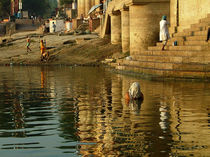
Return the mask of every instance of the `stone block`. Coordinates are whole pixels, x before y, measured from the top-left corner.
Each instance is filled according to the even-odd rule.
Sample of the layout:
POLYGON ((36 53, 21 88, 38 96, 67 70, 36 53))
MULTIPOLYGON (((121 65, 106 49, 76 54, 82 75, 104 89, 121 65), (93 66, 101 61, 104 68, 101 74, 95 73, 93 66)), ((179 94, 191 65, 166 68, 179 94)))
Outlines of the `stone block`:
POLYGON ((183 32, 187 32, 194 31, 192 32, 197 31, 202 31, 202 27, 197 27, 193 28, 188 28, 183 30, 183 32))
POLYGON ((192 36, 193 34, 193 32, 191 31, 187 32, 182 32, 176 33, 172 36, 175 37, 179 37, 192 36))
POLYGON ((169 50, 174 50, 178 51, 180 50, 189 51, 193 51, 191 50, 196 51, 200 51, 206 48, 207 47, 202 46, 198 45, 200 46, 169 46, 169 50))
POLYGON ((200 71, 198 72, 204 71, 204 65, 200 64, 173 64, 173 69, 175 70, 190 71, 200 71))
POLYGON ((173 64, 171 63, 155 63, 155 69, 168 70, 172 70, 173 68, 173 64))
POLYGON ((210 21, 206 22, 205 22, 194 24, 191 25, 191 28, 201 27, 205 26, 209 26, 210 25, 210 21))
POLYGON ((193 41, 191 40, 195 41, 199 41, 201 40, 205 41, 206 40, 206 36, 204 35, 200 36, 194 36, 186 37, 186 41, 187 40, 193 41))
POLYGON ((184 45, 188 46, 192 45, 190 46, 199 46, 200 45, 201 46, 205 46, 210 45, 210 44, 207 43, 209 42, 203 41, 186 41, 185 40, 184 45))
POLYGON ((205 78, 205 72, 181 72, 181 76, 185 78, 197 79, 200 78, 198 79, 202 78, 205 78))
POLYGON ((205 31, 195 31, 193 34, 193 35, 198 36, 206 36, 207 34, 207 30, 203 30, 205 31))
POLYGON ((200 23, 205 22, 210 22, 210 17, 208 17, 206 18, 200 19, 199 21, 200 23))
POLYGON ((205 63, 205 59, 204 61, 205 57, 203 56, 194 56, 196 57, 192 56, 194 57, 187 57, 184 61, 184 63, 197 63, 204 64, 205 63))

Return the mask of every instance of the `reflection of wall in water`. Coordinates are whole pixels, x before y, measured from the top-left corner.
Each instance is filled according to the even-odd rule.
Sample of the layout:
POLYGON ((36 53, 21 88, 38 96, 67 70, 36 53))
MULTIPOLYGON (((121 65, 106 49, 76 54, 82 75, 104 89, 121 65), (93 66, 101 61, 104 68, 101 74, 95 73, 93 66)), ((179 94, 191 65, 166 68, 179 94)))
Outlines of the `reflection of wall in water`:
POLYGON ((210 153, 205 150, 210 144, 209 140, 205 140, 209 138, 208 119, 208 105, 210 104, 209 89, 209 83, 186 82, 182 83, 177 83, 170 85, 173 90, 172 95, 177 95, 177 93, 181 93, 175 97, 167 96, 170 101, 171 109, 171 118, 170 120, 172 123, 170 127, 172 132, 173 137, 173 141, 175 141, 175 145, 171 152, 178 155, 183 153, 187 155, 187 153, 194 151, 193 155, 198 156, 202 155, 206 156, 210 153), (206 91, 206 96, 202 97, 195 93, 198 91, 202 90, 206 91), (192 94, 196 97, 189 97, 187 96, 192 94))

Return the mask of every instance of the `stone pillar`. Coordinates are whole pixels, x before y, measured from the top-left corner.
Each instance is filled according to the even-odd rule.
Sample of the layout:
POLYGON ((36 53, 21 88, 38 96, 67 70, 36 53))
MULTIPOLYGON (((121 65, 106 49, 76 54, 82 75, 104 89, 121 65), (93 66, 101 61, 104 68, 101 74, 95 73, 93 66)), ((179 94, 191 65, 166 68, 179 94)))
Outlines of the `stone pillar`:
POLYGON ((170 30, 169 28, 170 34, 177 32, 177 28, 179 24, 179 17, 178 19, 179 13, 179 0, 171 0, 170 3, 170 30))
POLYGON ((121 41, 121 16, 120 12, 118 13, 109 15, 111 16, 111 43, 114 44, 119 44, 121 41))
POLYGON ((91 0, 85 0, 85 17, 89 16, 88 15, 88 13, 91 7, 91 0))
POLYGON ((139 54, 143 51, 147 50, 149 46, 154 46, 159 40, 159 23, 163 15, 165 15, 169 18, 166 20, 170 21, 169 14, 170 10, 170 6, 169 2, 165 2, 161 3, 150 3, 143 5, 132 5, 129 7, 130 27, 130 54, 132 55, 139 54))
POLYGON ((125 11, 125 9, 121 11, 121 22, 122 38, 122 52, 125 53, 130 51, 130 30, 129 26, 130 28, 129 23, 129 11, 127 8, 125 11))
POLYGON ((83 13, 83 18, 85 15, 85 0, 78 0, 78 18, 80 18, 83 13))

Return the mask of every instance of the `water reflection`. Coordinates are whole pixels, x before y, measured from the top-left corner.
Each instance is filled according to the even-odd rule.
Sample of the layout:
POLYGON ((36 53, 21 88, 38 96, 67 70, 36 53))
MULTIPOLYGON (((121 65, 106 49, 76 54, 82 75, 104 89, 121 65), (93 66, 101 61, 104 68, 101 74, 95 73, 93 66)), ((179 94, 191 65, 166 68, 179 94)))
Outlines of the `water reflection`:
POLYGON ((210 88, 209 83, 189 82, 154 82, 126 76, 109 73, 107 69, 99 68, 75 67, 0 67, 0 148, 5 157, 14 155, 19 156, 27 156, 29 152, 31 156, 66 156, 67 153, 71 156, 175 156, 208 156, 210 153, 209 130, 210 114, 209 110, 210 98, 210 88), (130 84, 135 81, 140 82, 142 90, 144 94, 144 101, 135 101, 125 102, 124 95, 128 90, 130 84), (22 153, 18 151, 22 149, 22 153))

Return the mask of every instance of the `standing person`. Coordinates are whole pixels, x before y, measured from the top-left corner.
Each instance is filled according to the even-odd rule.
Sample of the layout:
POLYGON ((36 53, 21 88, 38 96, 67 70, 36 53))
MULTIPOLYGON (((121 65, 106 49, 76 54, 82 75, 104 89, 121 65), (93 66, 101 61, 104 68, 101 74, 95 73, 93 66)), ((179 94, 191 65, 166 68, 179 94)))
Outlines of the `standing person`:
POLYGON ((29 46, 30 46, 31 41, 29 35, 27 38, 27 52, 30 51, 32 51, 29 46))
POLYGON ((52 24, 53 32, 54 34, 56 30, 56 26, 54 22, 52 24))
POLYGON ((169 38, 170 38, 168 28, 169 22, 167 21, 167 17, 165 16, 163 16, 161 21, 160 22, 160 41, 164 42, 163 43, 162 51, 163 49, 164 51, 164 48, 166 45, 169 38))

